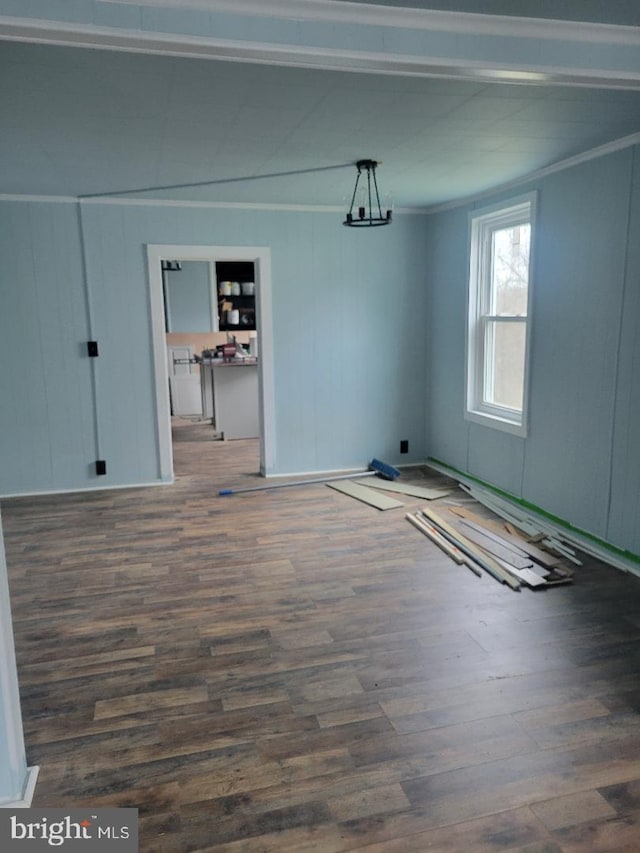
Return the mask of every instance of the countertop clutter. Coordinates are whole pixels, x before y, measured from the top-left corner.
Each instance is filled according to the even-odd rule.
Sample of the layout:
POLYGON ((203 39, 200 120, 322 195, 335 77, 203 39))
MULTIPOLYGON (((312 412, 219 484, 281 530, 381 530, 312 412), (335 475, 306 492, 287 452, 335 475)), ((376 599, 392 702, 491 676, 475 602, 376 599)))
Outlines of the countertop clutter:
POLYGON ((244 344, 237 341, 235 336, 227 333, 227 342, 219 345, 212 349, 203 350, 200 356, 196 356, 196 360, 202 364, 222 363, 229 364, 253 364, 257 363, 257 337, 255 332, 249 333, 249 342, 244 344))

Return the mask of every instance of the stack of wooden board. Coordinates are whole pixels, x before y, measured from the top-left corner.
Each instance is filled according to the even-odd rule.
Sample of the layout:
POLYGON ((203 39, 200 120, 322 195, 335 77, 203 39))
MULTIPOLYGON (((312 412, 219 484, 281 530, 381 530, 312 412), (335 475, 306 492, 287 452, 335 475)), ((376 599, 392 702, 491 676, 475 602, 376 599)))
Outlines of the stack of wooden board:
POLYGON ((463 507, 452 506, 447 509, 456 517, 451 521, 427 507, 413 516, 407 515, 408 520, 451 556, 456 562, 465 564, 477 574, 482 570, 516 591, 523 584, 531 588, 547 587, 572 581, 572 573, 561 565, 561 559, 541 549, 537 545, 504 530, 499 532, 495 529, 496 525, 463 507))
MULTIPOLYGON (((532 588, 546 587, 572 582, 572 572, 565 567, 565 560, 579 561, 571 549, 528 524, 518 524, 519 519, 505 511, 507 522, 483 518, 467 507, 451 505, 441 513, 427 506, 415 513, 407 513, 406 518, 457 563, 466 566, 478 576, 487 573, 513 590, 518 590, 523 585, 532 588)), ((451 491, 441 488, 433 488, 370 478, 326 482, 328 487, 381 510, 403 507, 404 503, 391 495, 404 495, 431 501, 446 497, 451 491)), ((493 499, 490 495, 485 505, 493 510, 493 499)), ((462 486, 469 494, 473 491, 468 487, 462 486)))

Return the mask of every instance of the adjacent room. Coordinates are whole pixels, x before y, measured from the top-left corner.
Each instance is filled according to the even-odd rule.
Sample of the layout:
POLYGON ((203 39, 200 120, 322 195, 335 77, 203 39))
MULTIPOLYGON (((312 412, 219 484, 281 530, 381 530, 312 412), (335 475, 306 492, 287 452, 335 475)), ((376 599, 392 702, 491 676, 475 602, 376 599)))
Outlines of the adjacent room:
POLYGON ((140 850, 155 853, 206 851, 620 851, 640 848, 640 437, 640 25, 636 2, 497 0, 77 0, 72 3, 0 0, 0 257, 0 345, 4 366, 0 420, 0 805, 5 808, 136 808, 140 850))

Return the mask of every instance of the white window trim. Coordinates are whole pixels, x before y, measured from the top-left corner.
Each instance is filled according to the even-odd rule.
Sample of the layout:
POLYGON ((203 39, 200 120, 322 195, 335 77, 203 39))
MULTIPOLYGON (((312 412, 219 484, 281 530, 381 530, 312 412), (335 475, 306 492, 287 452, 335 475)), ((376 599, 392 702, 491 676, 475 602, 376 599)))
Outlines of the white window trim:
POLYGON ((472 211, 469 215, 469 276, 467 314, 465 396, 465 420, 524 437, 528 434, 528 415, 532 297, 534 277, 535 231, 537 193, 533 192, 504 202, 472 211), (522 411, 490 404, 481 399, 482 380, 485 365, 484 354, 484 329, 480 318, 492 319, 492 315, 486 315, 483 309, 483 297, 487 290, 482 285, 486 268, 485 243, 484 237, 487 232, 517 223, 517 219, 530 221, 531 235, 526 318, 496 318, 503 322, 526 322, 523 400, 522 411))

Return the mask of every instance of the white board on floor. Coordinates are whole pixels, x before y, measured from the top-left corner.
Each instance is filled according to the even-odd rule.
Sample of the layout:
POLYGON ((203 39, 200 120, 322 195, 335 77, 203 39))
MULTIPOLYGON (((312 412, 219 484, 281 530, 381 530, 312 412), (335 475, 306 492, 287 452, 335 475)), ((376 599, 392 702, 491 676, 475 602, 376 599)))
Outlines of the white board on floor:
POLYGON ((366 480, 359 480, 353 481, 358 484, 365 485, 368 487, 391 492, 403 494, 428 500, 432 500, 444 497, 450 493, 450 490, 435 489, 427 488, 410 484, 406 484, 380 479, 371 478, 366 480))
POLYGON ((333 489, 341 492, 381 510, 385 510, 403 506, 401 502, 385 495, 383 495, 368 487, 349 480, 337 482, 328 482, 326 485, 333 489))

